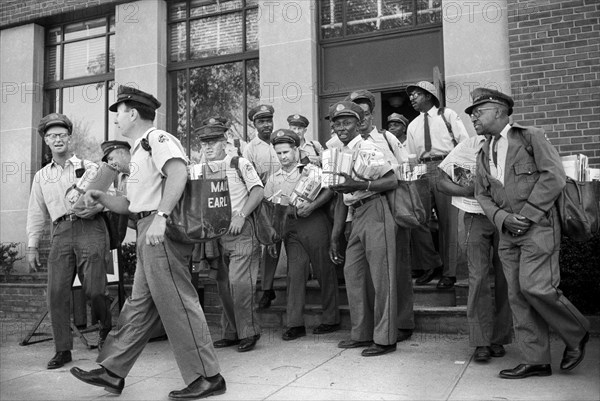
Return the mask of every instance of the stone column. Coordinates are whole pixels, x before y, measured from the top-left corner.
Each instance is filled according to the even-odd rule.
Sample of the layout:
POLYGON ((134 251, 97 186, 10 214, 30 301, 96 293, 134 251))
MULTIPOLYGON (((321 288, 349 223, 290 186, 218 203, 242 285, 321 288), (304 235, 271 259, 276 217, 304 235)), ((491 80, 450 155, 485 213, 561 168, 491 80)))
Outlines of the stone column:
POLYGON ((0 106, 2 110, 0 120, 0 154, 2 169, 0 208, 0 241, 5 242, 18 242, 22 245, 19 250, 24 255, 26 244, 26 221, 28 202, 31 184, 34 174, 41 166, 42 141, 37 132, 37 126, 42 116, 43 106, 44 28, 35 24, 28 24, 0 31, 0 81, 2 86, 0 106))
POLYGON ((471 103, 470 92, 476 87, 485 87, 495 89, 510 94, 510 73, 508 31, 508 15, 506 1, 483 2, 463 1, 444 2, 443 19, 444 58, 446 91, 446 105, 459 113, 470 133, 474 136, 475 132, 469 118, 463 111, 471 103))
POLYGON ((317 84, 317 41, 315 24, 316 18, 316 0, 300 1, 280 1, 260 0, 259 5, 259 19, 258 26, 259 34, 261 102, 273 105, 275 109, 274 123, 276 128, 288 128, 286 119, 288 115, 297 113, 306 116, 310 122, 306 140, 318 138, 317 127, 318 109, 317 84))
MULTIPOLYGON (((123 4, 116 6, 116 13, 115 80, 117 84, 131 85, 154 95, 163 105, 158 109, 155 124, 158 129, 166 129, 166 119, 167 107, 166 103, 167 77, 166 65, 167 61, 167 6, 164 0, 145 0, 123 4)), ((124 139, 122 136, 115 139, 124 139)))

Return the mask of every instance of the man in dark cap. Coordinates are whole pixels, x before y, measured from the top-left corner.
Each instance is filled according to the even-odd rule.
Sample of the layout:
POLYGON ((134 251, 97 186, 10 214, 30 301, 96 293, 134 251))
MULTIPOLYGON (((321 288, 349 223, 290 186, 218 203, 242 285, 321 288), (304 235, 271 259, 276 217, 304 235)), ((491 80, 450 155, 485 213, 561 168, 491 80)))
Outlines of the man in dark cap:
POLYGON ((486 215, 500 233, 499 254, 508 285, 509 301, 512 311, 515 337, 524 361, 513 369, 501 370, 501 378, 518 379, 533 376, 547 376, 552 375, 549 328, 559 335, 566 345, 560 365, 561 370, 570 370, 576 367, 584 358, 586 344, 589 339, 589 322, 569 301, 558 287, 560 280, 559 257, 561 230, 555 203, 565 185, 566 177, 558 153, 546 138, 543 129, 508 123, 514 103, 510 96, 492 89, 478 88, 472 92, 473 104, 464 111, 469 115, 478 135, 486 135, 486 140, 478 156, 475 190, 475 196, 486 215))
POLYGON ((410 121, 406 117, 401 114, 397 113, 393 113, 388 116, 387 120, 388 126, 388 131, 392 133, 401 142, 399 143, 405 144, 406 140, 406 130, 410 121))
MULTIPOLYGON (((273 131, 273 119, 274 109, 272 106, 263 104, 252 108, 248 113, 248 118, 253 124, 257 131, 256 136, 248 144, 243 152, 243 157, 251 162, 264 185, 269 176, 280 169, 280 163, 274 150, 270 142, 270 138, 273 131)), ((274 258, 266 252, 263 252, 263 269, 261 283, 263 294, 259 302, 259 307, 264 309, 270 307, 271 303, 276 297, 275 293, 273 289, 273 284, 278 262, 278 258, 274 258)), ((278 246, 278 252, 281 246, 281 242, 278 246)))
POLYGON ((228 155, 226 151, 227 141, 226 133, 228 128, 226 119, 217 116, 205 119, 200 127, 194 131, 202 143, 206 164, 197 167, 200 171, 206 170, 208 178, 227 178, 231 202, 232 218, 228 234, 216 240, 220 256, 217 280, 219 295, 223 305, 222 318, 222 326, 223 338, 214 342, 215 349, 237 345, 239 353, 253 350, 260 336, 260 325, 256 314, 254 296, 260 261, 260 246, 254 232, 250 217, 263 198, 263 185, 251 163, 244 158, 228 155))
MULTIPOLYGON (((287 205, 288 215, 282 236, 287 254, 287 327, 282 336, 283 340, 289 341, 306 335, 304 320, 305 295, 310 263, 320 286, 323 311, 320 325, 313 329, 314 334, 330 333, 339 329, 338 288, 336 269, 328 255, 331 226, 322 207, 333 197, 333 192, 324 187, 313 202, 307 201, 297 206, 287 205)), ((291 130, 281 129, 272 133, 271 140, 281 164, 281 169, 269 177, 265 187, 265 197, 268 199, 276 195, 283 199, 289 200, 302 176, 305 166, 299 162, 300 137, 291 130)))
POLYGON ((162 322, 171 344, 181 374, 187 387, 182 390, 169 392, 170 399, 195 399, 224 393, 226 389, 225 379, 219 373, 220 369, 205 317, 200 305, 196 290, 191 282, 188 266, 193 246, 175 241, 165 235, 166 223, 170 213, 182 195, 187 181, 187 159, 181 143, 172 135, 153 126, 156 110, 161 104, 154 96, 131 87, 120 86, 117 100, 109 109, 116 112, 115 123, 122 135, 134 141, 131 164, 137 166, 135 179, 128 179, 126 196, 112 196, 97 190, 86 191, 85 199, 88 204, 100 203, 112 211, 123 214, 133 213, 137 220, 137 248, 138 262, 131 296, 126 300, 119 317, 119 329, 117 333, 109 337, 97 360, 101 367, 88 372, 78 368, 71 368, 71 374, 89 384, 99 386, 112 393, 120 394, 124 388, 125 378, 142 352, 152 333, 162 322))
MULTIPOLYGON (((336 206, 335 216, 330 245, 330 257, 334 263, 340 263, 344 258, 340 249, 340 239, 343 232, 349 208, 353 217, 352 228, 348 241, 344 270, 352 327, 349 340, 341 341, 337 346, 341 348, 369 347, 362 351, 363 356, 376 356, 395 351, 397 339, 396 244, 396 226, 386 198, 381 194, 397 187, 397 179, 390 164, 384 164, 378 178, 370 181, 360 180, 354 175, 344 175, 346 181, 330 188, 335 191, 343 194, 336 206)), ((330 117, 340 141, 344 144, 343 152, 352 153, 362 150, 380 150, 373 142, 365 141, 359 133, 359 128, 364 117, 364 110, 354 102, 341 101, 332 106, 330 117)))
MULTIPOLYGON (((439 172, 437 166, 456 145, 469 137, 465 127, 456 112, 448 108, 440 107, 440 101, 437 87, 426 81, 422 81, 410 86, 406 89, 414 109, 420 112, 419 116, 412 120, 407 129, 407 146, 410 154, 415 154, 421 163, 427 164, 427 177, 430 183, 430 205, 435 209, 439 225, 439 248, 443 265, 443 275, 437 285, 437 289, 448 289, 453 287, 456 280, 457 267, 460 257, 460 248, 458 238, 458 210, 451 205, 451 200, 449 196, 437 190, 436 184, 439 172)), ((415 263, 421 265, 412 267, 424 269, 425 273, 416 280, 416 284, 425 284, 432 280, 441 270, 441 266, 437 266, 438 254, 435 250, 431 236, 425 228, 412 230, 412 240, 416 242, 419 251, 415 263)))
POLYGON ((28 242, 27 254, 28 268, 35 272, 40 265, 38 245, 48 219, 52 221, 52 240, 48 261, 48 310, 52 318, 52 328, 56 354, 48 363, 48 369, 59 368, 72 360, 71 352, 73 345, 70 323, 70 307, 71 291, 74 274, 79 275, 87 298, 91 300, 93 316, 98 316, 100 329, 99 343, 103 342, 112 326, 110 307, 110 300, 105 295, 106 275, 109 258, 108 237, 105 224, 99 213, 103 207, 92 207, 80 212, 74 212, 72 204, 65 199, 65 194, 82 175, 86 169, 98 167, 90 161, 80 159, 70 150, 73 125, 67 116, 57 113, 53 113, 42 118, 38 127, 38 132, 52 153, 52 161, 37 172, 33 180, 29 201, 27 220, 27 230, 28 242))
POLYGON ((307 141, 305 137, 309 123, 309 120, 303 116, 298 114, 295 114, 288 116, 287 121, 289 125, 289 129, 298 135, 300 142, 299 150, 300 152, 300 160, 303 164, 312 163, 318 166, 321 166, 321 157, 323 150, 323 148, 321 144, 315 140, 307 141))
POLYGON ((131 147, 129 143, 125 141, 113 140, 106 141, 101 144, 103 155, 102 161, 111 165, 117 169, 121 173, 129 174, 129 164, 131 157, 130 151, 131 147))

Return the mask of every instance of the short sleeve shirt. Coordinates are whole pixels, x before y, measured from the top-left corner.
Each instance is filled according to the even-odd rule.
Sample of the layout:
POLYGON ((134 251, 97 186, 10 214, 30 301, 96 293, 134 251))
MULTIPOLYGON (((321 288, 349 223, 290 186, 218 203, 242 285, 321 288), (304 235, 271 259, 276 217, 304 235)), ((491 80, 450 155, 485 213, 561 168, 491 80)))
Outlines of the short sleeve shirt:
POLYGON ((179 140, 172 135, 164 131, 152 128, 134 142, 130 164, 130 174, 127 180, 127 198, 130 203, 129 208, 130 212, 135 213, 146 211, 152 211, 157 209, 162 198, 162 188, 164 176, 162 169, 167 162, 172 159, 180 159, 187 163, 185 152, 179 140), (151 148, 151 153, 142 147, 142 139, 147 140, 151 148))
POLYGON ((301 177, 301 172, 302 164, 297 164, 289 173, 282 169, 279 170, 269 177, 265 186, 265 198, 269 198, 279 191, 281 191, 280 194, 289 198, 292 194, 297 184, 301 177))
POLYGON ((280 169, 280 163, 276 153, 271 144, 260 139, 257 134, 257 136, 249 142, 243 152, 243 157, 251 162, 263 183, 265 183, 269 176, 280 169))

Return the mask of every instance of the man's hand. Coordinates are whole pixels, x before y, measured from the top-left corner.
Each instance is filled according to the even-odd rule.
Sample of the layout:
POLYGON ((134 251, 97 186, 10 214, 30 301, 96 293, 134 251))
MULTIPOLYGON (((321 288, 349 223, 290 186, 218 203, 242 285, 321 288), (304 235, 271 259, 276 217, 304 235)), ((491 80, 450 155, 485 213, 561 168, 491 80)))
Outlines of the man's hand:
POLYGON ((158 245, 164 241, 164 237, 166 228, 166 220, 163 216, 154 215, 154 218, 146 233, 146 245, 150 245, 153 246, 158 245))
POLYGON ((525 234, 529 229, 532 223, 530 220, 523 216, 516 214, 509 214, 504 221, 504 226, 511 234, 515 236, 519 236, 525 234))
POLYGON ((276 259, 278 256, 277 247, 277 243, 275 243, 273 244, 267 245, 267 251, 269 255, 271 258, 276 259))
POLYGON ((306 217, 310 215, 314 210, 314 204, 311 202, 301 202, 297 207, 297 215, 300 217, 306 217))
POLYGON ((105 193, 99 190, 92 190, 94 189, 86 191, 86 192, 83 196, 83 202, 86 208, 90 208, 95 207, 100 203, 100 199, 103 194, 105 193))
POLYGON ((354 180, 351 176, 345 173, 340 173, 345 179, 344 183, 336 185, 330 187, 330 189, 336 192, 346 193, 350 193, 359 190, 365 190, 365 181, 358 181, 354 180))
POLYGON ((37 268, 42 266, 41 265, 39 258, 39 252, 37 248, 32 247, 28 247, 26 252, 27 268, 28 271, 25 273, 37 272, 37 268))
POLYGON ((339 241, 336 239, 332 239, 330 242, 330 246, 329 253, 331 261, 335 264, 342 264, 344 261, 344 257, 340 251, 339 250, 339 241))
POLYGON ((80 217, 84 219, 91 219, 93 216, 102 211, 104 207, 101 203, 97 203, 96 205, 88 207, 86 205, 86 208, 75 213, 78 217, 80 217))
POLYGON ((234 215, 231 220, 231 222, 229 228, 228 234, 233 235, 238 235, 241 231, 245 223, 245 218, 239 215, 234 215))

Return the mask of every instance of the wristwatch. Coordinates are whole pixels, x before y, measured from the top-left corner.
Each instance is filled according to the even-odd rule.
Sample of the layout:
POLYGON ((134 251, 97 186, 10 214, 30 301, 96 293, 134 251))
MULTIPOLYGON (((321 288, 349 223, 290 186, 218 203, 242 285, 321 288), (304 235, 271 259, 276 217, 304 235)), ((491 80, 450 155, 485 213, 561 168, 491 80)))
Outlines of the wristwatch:
POLYGON ((170 218, 168 217, 170 216, 166 213, 162 211, 157 211, 157 215, 166 219, 170 218))

